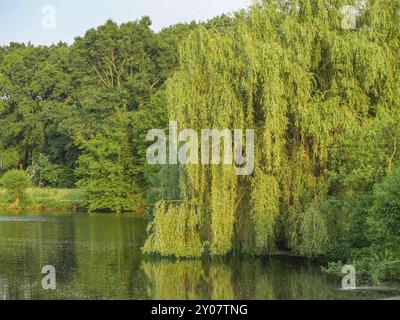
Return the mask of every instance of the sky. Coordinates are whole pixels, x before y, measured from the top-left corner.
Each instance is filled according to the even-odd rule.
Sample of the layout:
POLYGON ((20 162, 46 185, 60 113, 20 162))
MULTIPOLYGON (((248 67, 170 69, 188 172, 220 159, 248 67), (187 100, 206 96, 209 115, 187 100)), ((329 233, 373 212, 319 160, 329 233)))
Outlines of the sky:
POLYGON ((156 31, 173 24, 181 22, 203 21, 223 13, 227 13, 245 8, 250 4, 252 0, 0 0, 0 45, 6 45, 12 42, 30 42, 36 45, 42 44, 47 45, 61 41, 71 44, 75 37, 84 35, 87 30, 102 24, 109 18, 118 23, 136 20, 145 15, 150 16, 153 23, 152 28, 156 31))

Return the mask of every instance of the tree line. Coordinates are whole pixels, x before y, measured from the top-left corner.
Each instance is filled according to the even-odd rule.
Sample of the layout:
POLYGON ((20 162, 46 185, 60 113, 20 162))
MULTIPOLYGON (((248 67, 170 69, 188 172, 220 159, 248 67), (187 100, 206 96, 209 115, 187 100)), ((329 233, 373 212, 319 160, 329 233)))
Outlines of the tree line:
POLYGON ((35 186, 62 188, 84 188, 87 192, 89 210, 129 211, 139 209, 145 205, 145 196, 149 183, 146 175, 145 146, 145 135, 148 129, 162 127, 167 119, 165 96, 165 83, 178 64, 178 47, 181 40, 195 27, 196 23, 175 25, 156 33, 151 30, 151 21, 147 16, 137 21, 118 25, 110 20, 100 27, 90 30, 82 37, 76 38, 72 45, 61 43, 50 46, 34 46, 30 44, 11 43, 0 48, 0 168, 3 173, 11 169, 23 169, 30 175, 35 186))

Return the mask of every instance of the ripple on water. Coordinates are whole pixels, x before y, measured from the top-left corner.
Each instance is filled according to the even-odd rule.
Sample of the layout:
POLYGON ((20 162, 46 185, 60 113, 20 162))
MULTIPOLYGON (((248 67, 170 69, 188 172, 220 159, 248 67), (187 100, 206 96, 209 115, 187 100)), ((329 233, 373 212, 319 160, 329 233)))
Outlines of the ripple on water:
POLYGON ((0 216, 0 222, 38 222, 51 221, 50 219, 43 217, 24 216, 19 217, 13 216, 0 216))

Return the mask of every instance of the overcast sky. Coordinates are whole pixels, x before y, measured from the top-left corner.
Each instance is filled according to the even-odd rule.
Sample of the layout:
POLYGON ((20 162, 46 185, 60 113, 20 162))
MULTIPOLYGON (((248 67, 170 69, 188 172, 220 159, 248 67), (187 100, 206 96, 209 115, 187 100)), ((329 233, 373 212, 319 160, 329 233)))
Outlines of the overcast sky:
POLYGON ((31 42, 35 44, 49 44, 61 41, 72 43, 75 36, 82 36, 89 29, 102 24, 109 18, 118 23, 136 20, 144 15, 150 16, 153 22, 153 29, 157 31, 164 27, 181 22, 189 22, 193 20, 206 20, 222 13, 228 13, 248 6, 252 0, 0 0, 0 46, 12 42, 31 42), (55 8, 55 30, 52 26, 52 13, 49 9, 55 8), (45 11, 42 13, 43 7, 45 11))

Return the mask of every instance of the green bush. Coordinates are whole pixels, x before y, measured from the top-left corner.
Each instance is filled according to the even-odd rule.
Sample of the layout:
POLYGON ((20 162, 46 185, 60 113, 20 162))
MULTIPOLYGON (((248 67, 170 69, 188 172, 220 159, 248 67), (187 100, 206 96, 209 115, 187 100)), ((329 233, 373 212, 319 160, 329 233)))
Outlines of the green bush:
POLYGON ((42 188, 29 188, 26 193, 27 193, 30 202, 29 207, 30 209, 39 210, 64 210, 73 211, 83 209, 87 201, 86 200, 85 193, 83 190, 75 189, 64 189, 42 188))
POLYGON ((367 238, 369 243, 368 247, 361 248, 353 250, 353 260, 358 273, 364 277, 366 277, 368 282, 378 283, 382 281, 400 281, 400 236, 399 232, 400 228, 400 168, 395 168, 382 181, 374 186, 372 197, 372 205, 368 212, 366 220, 367 224, 367 238))
POLYGON ((374 232, 373 233, 376 240, 380 240, 382 237, 398 243, 400 240, 399 229, 400 231, 400 168, 396 168, 386 176, 382 183, 376 185, 374 189, 374 201, 369 220, 369 223, 374 232))
POLYGON ((9 194, 11 198, 11 202, 13 202, 15 207, 18 208, 24 203, 26 202, 27 198, 25 190, 29 187, 31 182, 29 177, 24 171, 20 170, 13 169, 13 170, 8 171, 1 177, 0 181, 0 185, 7 190, 8 196, 9 194))

